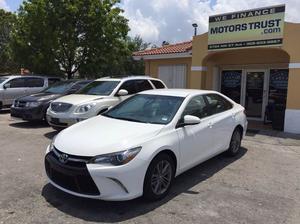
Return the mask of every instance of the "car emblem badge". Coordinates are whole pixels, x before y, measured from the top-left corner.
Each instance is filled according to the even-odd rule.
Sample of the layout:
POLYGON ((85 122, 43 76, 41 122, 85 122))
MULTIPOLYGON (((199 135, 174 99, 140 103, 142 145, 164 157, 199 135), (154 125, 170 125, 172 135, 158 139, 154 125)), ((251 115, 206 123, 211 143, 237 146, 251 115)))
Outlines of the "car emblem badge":
POLYGON ((66 154, 61 154, 59 157, 59 161, 62 163, 66 163, 68 160, 68 155, 66 154))

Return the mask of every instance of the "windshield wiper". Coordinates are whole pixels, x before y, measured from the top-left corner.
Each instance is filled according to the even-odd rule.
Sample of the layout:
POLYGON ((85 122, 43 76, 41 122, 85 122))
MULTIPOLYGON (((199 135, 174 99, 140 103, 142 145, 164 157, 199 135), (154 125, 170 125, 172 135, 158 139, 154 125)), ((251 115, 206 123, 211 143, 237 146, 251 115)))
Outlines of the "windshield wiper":
POLYGON ((141 123, 145 123, 145 122, 138 120, 130 118, 116 117, 115 118, 117 119, 129 121, 141 123))

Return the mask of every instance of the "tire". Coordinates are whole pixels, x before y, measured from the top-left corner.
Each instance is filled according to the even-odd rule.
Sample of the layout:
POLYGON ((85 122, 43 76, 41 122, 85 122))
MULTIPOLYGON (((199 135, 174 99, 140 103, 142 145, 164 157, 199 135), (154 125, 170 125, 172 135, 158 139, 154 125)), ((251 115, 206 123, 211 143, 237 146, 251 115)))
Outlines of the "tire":
POLYGON ((166 154, 159 154, 158 156, 153 159, 149 166, 145 176, 143 194, 144 199, 148 200, 149 201, 156 201, 161 199, 165 197, 168 193, 172 185, 174 179, 175 171, 175 167, 174 162, 172 158, 166 154), (161 171, 165 169, 167 169, 164 173, 166 174, 160 174, 159 170, 161 171))
POLYGON ((241 145, 242 135, 241 130, 240 130, 237 128, 236 128, 233 133, 231 139, 229 147, 226 153, 227 155, 232 157, 237 155, 239 153, 241 145))

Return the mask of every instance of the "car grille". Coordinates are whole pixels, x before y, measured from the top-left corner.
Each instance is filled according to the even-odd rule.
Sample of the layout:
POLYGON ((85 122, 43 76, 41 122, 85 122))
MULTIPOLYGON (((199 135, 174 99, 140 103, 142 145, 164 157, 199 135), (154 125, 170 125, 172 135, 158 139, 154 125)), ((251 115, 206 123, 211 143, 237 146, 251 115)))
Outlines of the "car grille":
POLYGON ((72 104, 64 103, 56 102, 51 103, 51 107, 50 105, 52 111, 59 113, 68 111, 72 106, 72 104))
POLYGON ((88 171, 86 164, 92 157, 85 157, 70 155, 65 154, 54 148, 54 150, 47 154, 45 158, 45 166, 46 172, 49 178, 56 184, 68 190, 78 193, 88 195, 97 196, 101 194, 98 189, 88 171), (62 155, 69 157, 67 160, 61 160, 62 155))
POLYGON ((14 108, 15 107, 23 108, 26 107, 26 101, 21 101, 15 100, 14 104, 14 108))

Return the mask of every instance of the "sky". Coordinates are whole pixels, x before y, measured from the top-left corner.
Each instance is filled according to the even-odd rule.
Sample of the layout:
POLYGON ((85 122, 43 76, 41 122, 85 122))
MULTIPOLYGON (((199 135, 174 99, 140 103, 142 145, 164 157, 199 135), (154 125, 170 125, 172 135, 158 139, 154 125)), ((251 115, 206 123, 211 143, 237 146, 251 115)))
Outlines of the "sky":
MULTIPOLYGON (((131 36, 140 35, 144 41, 156 44, 161 44, 164 40, 172 43, 189 40, 191 39, 194 31, 191 24, 195 23, 199 24, 198 33, 202 33, 207 32, 208 26, 208 17, 211 15, 235 11, 274 5, 281 4, 286 4, 286 21, 293 22, 300 22, 300 0, 122 0, 120 5, 124 10, 124 16, 129 19, 129 25, 131 30, 129 34, 131 36)), ((23 0, 0 0, 0 7, 10 11, 16 11, 23 0)))

